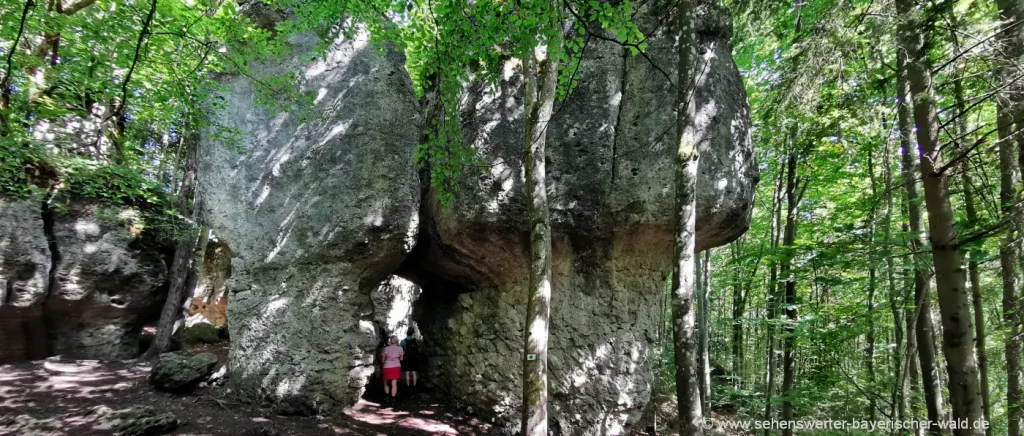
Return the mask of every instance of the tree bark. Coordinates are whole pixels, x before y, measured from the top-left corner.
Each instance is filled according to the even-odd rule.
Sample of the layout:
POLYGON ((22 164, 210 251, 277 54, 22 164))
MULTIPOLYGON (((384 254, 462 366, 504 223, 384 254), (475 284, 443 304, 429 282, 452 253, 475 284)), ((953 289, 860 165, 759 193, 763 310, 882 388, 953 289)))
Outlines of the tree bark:
POLYGON ((551 1, 547 26, 558 30, 551 32, 554 36, 545 41, 546 51, 541 47, 528 55, 523 63, 525 83, 524 114, 524 158, 530 234, 530 266, 525 339, 523 361, 523 390, 522 431, 524 436, 546 436, 548 432, 547 407, 548 400, 547 371, 550 306, 552 286, 551 231, 546 184, 546 132, 552 115, 558 76, 558 59, 554 57, 561 49, 559 10, 560 2, 551 1))
MULTIPOLYGON (((1010 225, 999 248, 1001 274, 1003 322, 1006 334, 1004 341, 1006 362, 1007 390, 1006 396, 1007 436, 1019 436, 1024 422, 1024 407, 1021 403, 1022 398, 1020 385, 1021 377, 1020 355, 1022 350, 1021 341, 1020 297, 1016 288, 1016 264, 1015 229, 1019 229, 1018 225, 1010 225)), ((1013 149, 1014 145, 1012 139, 1008 137, 1011 128, 1000 125, 999 167, 1000 173, 1000 188, 999 197, 1002 215, 1006 217, 1015 213, 1013 205, 1015 196, 1013 149)), ((997 109, 1000 114, 997 118, 1000 123, 1007 117, 1003 116, 1004 106, 997 109)))
MULTIPOLYGON (((767 322, 766 326, 767 372, 765 394, 765 402, 764 421, 770 421, 772 414, 772 405, 771 401, 774 391, 776 371, 778 364, 775 333, 777 329, 775 324, 778 317, 778 304, 779 288, 777 255, 772 257, 766 300, 767 322)), ((773 254, 777 254, 781 232, 779 228, 781 224, 781 203, 786 171, 784 163, 779 169, 773 201, 774 207, 771 225, 771 246, 773 254)), ((764 429, 765 436, 770 435, 770 429, 764 429)))
POLYGON ((905 336, 903 324, 905 319, 901 305, 900 297, 901 292, 896 283, 894 260, 892 255, 893 237, 892 230, 893 196, 892 163, 891 154, 892 148, 887 141, 883 151, 883 181, 885 192, 885 211, 882 222, 885 245, 883 252, 886 264, 886 275, 888 287, 888 296, 893 322, 893 332, 894 344, 891 357, 892 370, 895 378, 900 381, 897 385, 893 387, 891 401, 891 416, 895 416, 900 420, 906 420, 907 392, 906 378, 904 373, 903 354, 905 336))
POLYGON ((732 244, 733 259, 737 272, 736 279, 733 285, 733 289, 731 313, 731 344, 733 387, 740 390, 743 384, 744 366, 744 327, 742 321, 745 311, 746 303, 745 284, 741 260, 742 255, 739 240, 732 244))
MULTIPOLYGON (((782 421, 793 421, 794 412, 791 400, 792 390, 795 384, 796 366, 796 326, 798 314, 797 310, 796 285, 795 275, 792 270, 793 247, 795 243, 796 231, 796 222, 799 197, 797 190, 798 181, 796 172, 797 168, 797 153, 795 145, 790 151, 787 163, 788 169, 786 183, 787 213, 782 245, 784 253, 780 269, 780 277, 785 280, 785 291, 784 298, 786 318, 783 353, 783 379, 782 392, 786 399, 782 402, 782 421)), ((783 431, 783 436, 793 436, 793 426, 787 426, 783 431)))
MULTIPOLYGON (((196 234, 195 229, 189 228, 186 233, 178 242, 175 247, 175 251, 169 273, 169 286, 166 299, 161 311, 154 340, 145 353, 141 356, 141 360, 152 360, 161 354, 170 350, 175 329, 175 325, 182 313, 182 305, 184 301, 192 257, 196 243, 196 234)), ((177 210, 182 217, 190 216, 190 204, 195 192, 195 176, 197 165, 197 151, 194 141, 187 151, 183 178, 179 188, 177 210)))
MULTIPOLYGON (((865 364, 869 386, 869 391, 874 391, 876 381, 875 364, 875 327, 874 316, 875 296, 877 284, 877 271, 871 259, 869 269, 869 277, 866 310, 866 314, 868 325, 868 331, 866 335, 865 364)), ((868 167, 872 202, 877 196, 877 192, 874 165, 873 154, 869 149, 868 156, 868 167)), ((875 224, 875 209, 873 205, 869 211, 868 220, 869 244, 874 247, 875 240, 874 236, 876 231, 875 224)), ((873 396, 868 396, 868 404, 867 409, 869 421, 875 421, 877 405, 873 396)))
MULTIPOLYGON (((899 18, 901 48, 907 53, 906 74, 913 98, 914 116, 917 128, 921 171, 924 182, 925 203, 928 213, 931 248, 936 276, 936 284, 943 330, 943 351, 946 359, 951 408, 955 419, 976 422, 983 418, 976 354, 974 350, 970 308, 966 290, 966 278, 962 266, 958 236, 955 228, 946 175, 943 170, 945 163, 938 139, 939 122, 933 93, 931 72, 924 40, 928 30, 920 20, 921 11, 909 0, 897 0, 896 5, 899 18)), ((983 428, 956 429, 956 435, 984 435, 983 428)))
MULTIPOLYGON (((968 255, 968 273, 975 326, 975 348, 977 354, 983 415, 986 421, 990 421, 991 408, 990 403, 986 342, 983 301, 981 290, 977 255, 971 251, 968 255)), ((956 77, 953 81, 956 132, 957 138, 966 138, 967 134, 966 120, 967 112, 964 97, 963 83, 959 71, 953 71, 956 77)), ((974 228, 978 223, 978 219, 971 170, 968 164, 969 159, 965 159, 962 165, 962 178, 965 207, 969 227, 974 228)), ((954 50, 953 55, 959 58, 961 54, 961 48, 955 28, 950 32, 954 50)), ((999 138, 1002 139, 1010 130, 1009 126, 999 127, 999 138)), ((967 152, 957 140, 956 149, 963 153, 967 152)), ((1003 126, 1005 121, 999 120, 996 125, 1003 126)), ((957 23, 956 18, 952 17, 951 22, 957 23)), ((985 433, 991 435, 991 427, 985 433)))
MULTIPOLYGON (((1020 292, 1017 288, 1016 278, 1017 254, 1014 244, 1018 236, 1013 233, 1021 231, 1019 218, 1009 226, 999 250, 1001 273, 1003 321, 1006 335, 1004 341, 1006 363, 1007 387, 1006 398, 1007 436, 1020 436, 1024 420, 1024 407, 1021 389, 1021 370, 1020 357, 1022 349, 1021 339, 1022 329, 1020 292)), ((1020 170, 1024 172, 1024 136, 1011 137, 1015 124, 1018 129, 1024 122, 1020 97, 1011 93, 1012 97, 1005 95, 998 96, 996 102, 999 151, 1000 190, 999 195, 1001 214, 1006 219, 1016 212, 1013 206, 1016 199, 1013 155, 1015 141, 1020 149, 1017 164, 1020 170)), ((1016 72, 1015 66, 1024 52, 1024 30, 1017 21, 1024 17, 1024 4, 1019 0, 996 0, 1001 25, 998 41, 1001 54, 1007 58, 1001 60, 998 74, 1002 85, 1008 83, 1016 72)), ((971 270, 972 286, 975 271, 971 270)), ((1019 85, 1012 90, 1019 92, 1019 85)))
MULTIPOLYGON (((911 368, 919 369, 927 417, 932 424, 928 432, 936 436, 942 433, 936 424, 942 417, 941 398, 941 388, 938 381, 937 367, 935 362, 934 335, 930 315, 930 268, 925 260, 916 254, 912 257, 914 262, 913 283, 914 306, 908 309, 907 323, 909 332, 911 324, 914 330, 907 337, 914 336, 919 365, 911 368)), ((918 167, 915 161, 914 143, 915 139, 911 110, 912 98, 906 75, 906 51, 897 50, 897 84, 900 95, 898 109, 898 114, 902 160, 902 168, 908 213, 908 228, 911 235, 909 246, 911 253, 918 253, 925 245, 923 217, 920 205, 921 200, 918 188, 918 167)), ((918 380, 915 374, 911 382, 918 380)))
POLYGON ((675 243, 672 282, 673 331, 676 387, 680 435, 703 436, 703 411, 699 389, 698 358, 698 339, 696 335, 696 311, 694 305, 694 265, 696 254, 695 250, 696 186, 699 155, 694 139, 693 124, 695 113, 694 89, 697 62, 696 19, 696 9, 692 0, 681 0, 677 12, 679 39, 679 54, 676 105, 677 110, 676 129, 676 150, 674 170, 675 194, 675 243))
POLYGON ((699 379, 702 410, 706 412, 710 410, 710 377, 709 322, 710 274, 710 249, 704 251, 703 261, 698 253, 696 261, 697 269, 696 277, 699 281, 697 298, 698 302, 699 344, 699 356, 700 374, 699 379))

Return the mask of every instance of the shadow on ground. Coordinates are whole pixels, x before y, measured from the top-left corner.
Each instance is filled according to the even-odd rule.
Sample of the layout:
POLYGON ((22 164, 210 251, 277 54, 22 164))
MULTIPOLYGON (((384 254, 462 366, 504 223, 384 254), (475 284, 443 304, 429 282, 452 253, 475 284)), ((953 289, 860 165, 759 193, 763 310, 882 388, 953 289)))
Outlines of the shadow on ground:
POLYGON ((34 427, 28 434, 49 435, 103 435, 112 433, 91 423, 86 417, 98 406, 121 409, 137 406, 150 406, 160 413, 171 413, 183 424, 170 434, 195 436, 260 435, 264 436, 305 435, 454 435, 487 433, 489 427, 475 418, 460 413, 427 393, 407 396, 392 406, 381 406, 382 395, 373 393, 375 386, 371 386, 371 393, 345 413, 330 417, 286 417, 274 415, 270 410, 232 400, 228 388, 204 387, 188 395, 173 395, 154 391, 147 384, 148 365, 130 361, 65 361, 49 359, 0 366, 0 435, 26 435, 25 422, 30 420, 34 427))

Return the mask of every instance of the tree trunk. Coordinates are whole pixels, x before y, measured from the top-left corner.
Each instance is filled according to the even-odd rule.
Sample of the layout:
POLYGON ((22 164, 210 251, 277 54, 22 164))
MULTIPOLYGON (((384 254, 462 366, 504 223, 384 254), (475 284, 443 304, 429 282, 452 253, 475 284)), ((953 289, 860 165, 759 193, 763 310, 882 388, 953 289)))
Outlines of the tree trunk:
POLYGON ((904 341, 903 312, 900 299, 900 289, 896 284, 894 261, 891 250, 893 244, 892 225, 893 203, 893 191, 891 145, 887 142, 883 151, 883 181, 885 192, 885 211, 882 222, 884 234, 885 247, 883 253, 886 263, 886 275, 888 287, 888 296, 893 322, 893 331, 894 345, 891 352, 892 369, 894 377, 901 382, 893 387, 891 401, 891 416, 895 416, 900 420, 906 420, 907 392, 906 378, 904 373, 903 356, 904 341))
MULTIPOLYGON (((1006 363, 1007 387, 1006 397, 1007 436, 1020 436, 1024 420, 1024 407, 1021 389, 1021 370, 1020 357, 1022 350, 1021 337, 1021 296, 1017 288, 1015 267, 1017 259, 1014 230, 1020 231, 1020 220, 1016 219, 1014 223, 1009 226, 999 251, 1002 283, 1002 305, 1005 336, 1004 342, 1006 363)), ((1021 97, 1001 95, 997 97, 997 122, 999 145, 999 160, 1000 182, 999 200, 1003 217, 1008 219, 1015 211, 1013 205, 1016 199, 1013 155, 1015 138, 1019 148, 1024 146, 1024 136, 1011 137, 1015 122, 1019 129, 1024 121, 1024 115, 1021 111, 1021 97)), ((1024 6, 1020 0, 996 0, 1001 25, 998 43, 1003 57, 998 74, 1002 84, 1007 84, 1017 72, 1015 67, 1024 51, 1024 30, 1017 21, 1024 17, 1024 6)), ((1024 172, 1024 147, 1017 163, 1024 172)), ((975 277, 976 270, 971 270, 972 287, 975 277)), ((1019 92, 1019 84, 1011 89, 1019 92)))
MULTIPOLYGON (((929 264, 918 254, 913 255, 914 263, 913 283, 914 307, 908 309, 908 332, 912 325, 914 329, 907 337, 914 336, 919 366, 913 366, 920 371, 927 418, 932 424, 929 430, 929 434, 940 435, 941 431, 936 424, 941 418, 941 388, 938 382, 937 366, 935 362, 934 335, 930 315, 930 299, 929 295, 930 277, 929 264)), ((908 228, 911 235, 909 248, 912 253, 919 253, 925 245, 923 217, 920 205, 920 196, 918 188, 918 169, 914 156, 914 131, 911 110, 912 98, 906 76, 906 51, 897 50, 897 82, 900 98, 898 113, 902 160, 902 167, 908 212, 908 228)), ((912 382, 917 380, 915 375, 912 382)))
MULTIPOLYGON (((939 146, 937 110, 933 93, 931 72, 924 41, 927 30, 920 20, 921 11, 909 0, 896 0, 897 10, 900 20, 900 42, 908 57, 905 72, 913 98, 914 116, 917 128, 921 170, 924 182, 925 203, 929 216, 929 228, 932 254, 936 276, 936 284, 943 330, 943 351, 946 358, 951 407, 955 419, 976 422, 983 418, 976 354, 974 350, 970 308, 966 291, 966 278, 962 266, 960 249, 948 190, 944 159, 939 146)), ((985 431, 981 427, 957 429, 956 435, 982 435, 985 431)))
POLYGON ((735 281, 733 285, 731 320, 731 343, 733 387, 737 389, 741 389, 743 384, 744 362, 744 327, 742 321, 745 310, 746 301, 744 276, 741 261, 742 254, 740 249, 739 240, 732 245, 733 255, 733 259, 737 272, 735 281))
MULTIPOLYGON (((196 243, 196 232, 190 228, 176 246, 169 274, 169 286, 166 299, 161 311, 154 340, 150 346, 140 359, 145 360, 150 360, 170 350, 175 329, 175 325, 182 313, 182 305, 185 298, 187 280, 189 275, 192 257, 196 243)), ((197 154, 196 145, 192 143, 187 145, 189 149, 186 153, 186 160, 183 178, 179 188, 177 210, 180 215, 184 217, 190 216, 190 204, 195 192, 194 182, 197 165, 197 154)))
MULTIPOLYGON (((786 183, 787 212, 783 240, 783 247, 784 253, 780 271, 781 278, 785 279, 785 293, 784 297, 786 321, 785 327, 783 359, 783 379, 782 392, 786 399, 782 402, 782 421, 793 421, 794 413, 790 395, 795 384, 796 366, 796 341, 797 305, 795 275, 792 270, 793 247, 795 243, 797 210, 799 200, 797 190, 798 180, 796 176, 797 162, 797 153, 795 145, 789 154, 787 165, 788 169, 786 183)), ((787 426, 783 431, 783 436, 792 436, 793 430, 791 426, 787 426)))
MULTIPOLYGON (((977 354, 983 415, 986 421, 990 421, 991 404, 990 402, 986 342, 983 301, 981 291, 977 255, 972 252, 968 254, 968 272, 975 326, 975 348, 977 354)), ((966 117, 967 113, 964 97, 963 83, 959 71, 954 70, 955 79, 953 79, 956 135, 958 139, 955 149, 962 153, 968 152, 958 141, 967 137, 966 117)), ((968 164, 969 159, 965 159, 962 165, 962 178, 965 207, 969 227, 974 228, 978 223, 978 219, 971 170, 968 164)), ((954 29, 950 32, 953 45, 953 56, 960 57, 962 52, 956 32, 958 25, 955 17, 950 13, 954 29)), ((1003 139, 1010 130, 1010 126, 999 127, 999 138, 1003 139)), ((999 120, 996 125, 1001 126, 1005 124, 1004 120, 999 120)), ((985 433, 991 435, 990 427, 985 433)))
MULTIPOLYGON (((1004 341, 1006 362, 1007 390, 1006 396, 1007 404, 1007 436, 1019 436, 1024 418, 1024 407, 1021 403, 1021 370, 1020 366, 1021 338, 1020 302, 1016 287, 1016 253, 1014 228, 1020 228, 1016 225, 1011 225, 1006 232, 1005 237, 999 248, 1001 274, 1003 322, 1006 334, 1004 341)), ((1004 133, 1008 135, 1011 129, 1000 124, 1000 140, 1004 139, 999 146, 1000 189, 999 196, 1002 214, 1005 218, 1014 213, 1013 203, 1015 199, 1014 168, 1013 153, 1014 143, 1004 133)), ((999 107, 1000 123, 1006 118, 1002 114, 1005 107, 999 107)))
POLYGON ((696 196, 696 187, 699 153, 694 142, 693 125, 695 110, 694 94, 697 59, 697 52, 695 6, 691 0, 681 0, 677 13, 679 37, 679 54, 676 105, 677 110, 676 129, 676 149, 674 176, 675 186, 675 243, 672 286, 673 328, 676 391, 680 434, 691 436, 703 436, 703 412, 699 389, 698 358, 698 339, 696 335, 696 311, 694 305, 694 283, 696 196))
MULTIPOLYGON (((523 390, 522 431, 524 436, 546 436, 548 432, 547 407, 548 400, 547 383, 547 364, 550 306, 552 286, 551 230, 547 196, 545 163, 546 155, 546 132, 552 115, 558 76, 558 59, 552 57, 561 50, 561 40, 558 35, 546 41, 547 50, 538 49, 526 56, 523 62, 525 83, 524 114, 524 157, 530 236, 530 266, 526 326, 523 362, 523 390)), ((551 21, 547 25, 560 29, 557 11, 560 11, 560 3, 552 0, 550 6, 551 21)), ((560 30, 551 34, 561 35, 560 30)))
MULTIPOLYGON (((776 329, 775 321, 778 317, 778 302, 779 288, 777 254, 781 232, 779 228, 781 224, 781 201, 782 191, 784 187, 785 165, 780 165, 778 173, 776 187, 773 199, 774 208, 771 226, 771 247, 773 253, 766 298, 766 308, 768 321, 766 325, 767 370, 765 394, 765 403, 764 420, 769 421, 772 416, 772 405, 771 401, 774 391, 776 371, 778 364, 775 333, 776 329)), ((764 429, 765 436, 770 435, 770 429, 764 429)))
POLYGON ((703 260, 698 256, 695 263, 697 267, 696 277, 699 281, 697 298, 698 302, 699 342, 699 355, 700 375, 699 380, 702 409, 705 413, 710 410, 710 382, 709 325, 710 273, 710 249, 703 252, 703 260))
MULTIPOLYGON (((874 265, 874 261, 870 259, 868 290, 867 295, 866 314, 868 325, 868 331, 866 336, 865 365, 869 384, 868 389, 870 393, 874 391, 876 381, 875 364, 875 335, 874 310, 877 281, 877 271, 874 265)), ((872 202, 877 196, 876 180, 874 174, 874 165, 873 154, 869 149, 868 156, 868 167, 872 202)), ((869 244, 874 247, 875 223, 875 208, 873 205, 869 210, 868 221, 869 244)), ((876 405, 874 396, 868 396, 868 417, 871 422, 876 421, 876 405)))

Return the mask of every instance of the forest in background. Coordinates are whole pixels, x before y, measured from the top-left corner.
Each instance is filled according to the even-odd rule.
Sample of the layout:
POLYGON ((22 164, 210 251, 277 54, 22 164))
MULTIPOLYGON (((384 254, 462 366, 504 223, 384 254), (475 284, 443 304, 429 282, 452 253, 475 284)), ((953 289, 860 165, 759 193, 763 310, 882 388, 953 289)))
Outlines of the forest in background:
MULTIPOLYGON (((1024 164, 1020 57, 1024 49, 1024 4, 1019 1, 797 1, 732 1, 734 57, 746 79, 761 177, 750 231, 732 244, 706 252, 696 282, 700 349, 706 363, 700 377, 704 408, 739 418, 930 419, 983 415, 992 423, 988 434, 1019 435, 1024 415, 1020 386, 1022 287, 1020 171, 1024 164), (928 147, 917 153, 923 135, 928 147)), ((506 43, 508 56, 522 56, 544 43, 559 39, 554 76, 539 77, 541 102, 563 97, 573 89, 573 71, 585 40, 556 37, 550 18, 571 16, 562 6, 609 30, 638 56, 644 52, 643 35, 627 20, 632 2, 535 2, 510 31, 502 19, 504 2, 477 2, 467 11, 450 1, 272 1, 298 18, 270 31, 238 18, 234 2, 5 0, 0 5, 3 74, 0 85, 0 191, 6 199, 40 198, 45 211, 58 191, 143 207, 147 226, 160 230, 162 243, 177 245, 179 265, 171 271, 181 289, 200 223, 193 222, 194 162, 190 139, 199 129, 215 129, 203 115, 217 73, 247 74, 246 64, 279 55, 286 48, 280 36, 295 32, 351 30, 342 16, 369 24, 376 37, 404 48, 414 84, 421 93, 437 92, 440 113, 457 114, 457 100, 473 66, 476 76, 492 77, 501 58, 489 49, 506 43), (382 15, 407 26, 384 26, 382 15)), ((419 155, 432 165, 435 187, 456 196, 455 181, 473 160, 472 151, 461 146, 456 117, 441 117, 419 155)), ((667 284, 659 390, 666 396, 675 390, 671 325, 671 284, 667 284)), ((261 104, 278 110, 295 77, 257 79, 261 104)), ((233 132, 222 130, 226 144, 233 132)))
POLYGON ((706 303, 708 365, 716 375, 710 389, 711 408, 756 419, 780 418, 787 407, 800 419, 889 420, 947 420, 955 415, 948 379, 973 371, 978 388, 972 399, 992 426, 985 434, 1020 434, 1022 408, 1020 392, 1021 314, 1020 169, 1024 164, 1020 143, 1021 2, 939 1, 911 5, 919 15, 916 30, 899 28, 905 18, 891 2, 804 1, 791 3, 733 2, 735 58, 745 77, 753 114, 753 134, 761 173, 751 230, 730 245, 704 252, 702 290, 706 303), (900 32, 915 31, 924 48, 919 60, 932 75, 940 173, 948 189, 953 239, 946 244, 960 250, 959 273, 967 278, 959 302, 960 326, 970 326, 966 338, 945 330, 940 305, 949 304, 935 288, 950 276, 936 277, 928 221, 932 220, 923 195, 917 143, 922 130, 905 75, 908 58, 901 53, 900 32), (976 357, 969 363, 951 362, 944 347, 950 340, 964 341, 976 357))

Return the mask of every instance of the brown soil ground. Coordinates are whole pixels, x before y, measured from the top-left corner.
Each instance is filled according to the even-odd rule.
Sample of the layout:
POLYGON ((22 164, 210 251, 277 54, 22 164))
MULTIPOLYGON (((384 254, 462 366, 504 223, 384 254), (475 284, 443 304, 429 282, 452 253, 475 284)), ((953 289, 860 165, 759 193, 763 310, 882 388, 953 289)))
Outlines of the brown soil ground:
MULTIPOLYGON (((0 366, 0 435, 22 435, 23 431, 4 426, 5 417, 27 415, 36 419, 59 418, 56 431, 35 434, 71 435, 102 435, 111 433, 97 428, 76 415, 102 404, 115 410, 147 404, 162 413, 172 413, 182 422, 179 428, 170 434, 197 436, 259 435, 264 436, 307 435, 405 435, 486 434, 490 428, 475 418, 466 416, 426 393, 405 397, 393 406, 381 406, 369 396, 344 413, 329 417, 287 417, 274 415, 269 409, 241 403, 232 398, 227 387, 203 387, 190 394, 174 395, 155 391, 148 386, 146 379, 150 366, 132 361, 66 361, 49 359, 0 366)), ((226 353, 223 346, 207 346, 189 352, 212 351, 223 357, 226 353)))

